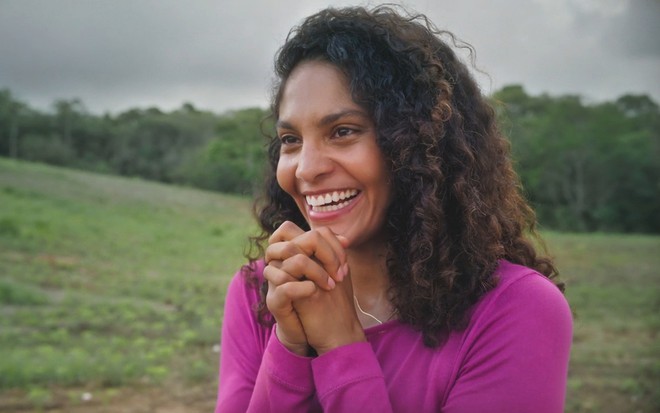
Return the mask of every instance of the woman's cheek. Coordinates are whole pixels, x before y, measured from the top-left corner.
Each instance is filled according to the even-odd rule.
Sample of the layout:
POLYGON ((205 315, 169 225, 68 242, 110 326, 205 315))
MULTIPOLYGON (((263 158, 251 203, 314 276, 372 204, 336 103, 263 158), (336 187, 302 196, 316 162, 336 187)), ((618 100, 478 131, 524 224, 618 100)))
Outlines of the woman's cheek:
POLYGON ((277 181, 279 185, 283 190, 291 195, 293 184, 292 182, 294 178, 295 170, 290 164, 290 161, 285 158, 281 157, 276 170, 276 175, 277 181))

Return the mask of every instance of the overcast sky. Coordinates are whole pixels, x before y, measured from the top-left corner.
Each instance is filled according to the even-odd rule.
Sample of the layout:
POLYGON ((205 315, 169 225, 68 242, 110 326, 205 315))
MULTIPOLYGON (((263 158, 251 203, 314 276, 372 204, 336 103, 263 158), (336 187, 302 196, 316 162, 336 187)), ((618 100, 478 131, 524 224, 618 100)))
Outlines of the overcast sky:
MULTIPOLYGON (((157 106, 170 111, 185 102, 216 112, 253 106, 266 107, 271 81, 273 55, 284 40, 290 28, 306 16, 326 6, 367 4, 363 2, 300 0, 0 0, 0 89, 9 88, 16 97, 37 108, 48 109, 55 99, 78 97, 93 113, 116 112, 135 107, 157 106)), ((660 0, 411 0, 403 3, 412 10, 426 14, 439 28, 450 30, 477 50, 477 66, 489 74, 491 78, 479 77, 482 90, 488 94, 507 84, 522 83, 529 93, 580 94, 588 101, 611 100, 625 93, 647 93, 660 103, 660 0)))

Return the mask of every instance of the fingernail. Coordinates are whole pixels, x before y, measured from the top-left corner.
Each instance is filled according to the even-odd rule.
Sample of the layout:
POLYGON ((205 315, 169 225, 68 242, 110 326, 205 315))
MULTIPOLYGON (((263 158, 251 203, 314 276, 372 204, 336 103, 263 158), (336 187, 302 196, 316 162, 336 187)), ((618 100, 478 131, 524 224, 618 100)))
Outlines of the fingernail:
POLYGON ((344 267, 342 266, 337 270, 336 275, 337 281, 341 282, 345 276, 344 271, 344 267))
POLYGON ((328 279, 328 285, 330 289, 334 289, 336 285, 335 281, 330 277, 328 279))
POLYGON ((338 272, 338 277, 340 280, 341 282, 348 274, 348 263, 344 263, 340 268, 338 272))

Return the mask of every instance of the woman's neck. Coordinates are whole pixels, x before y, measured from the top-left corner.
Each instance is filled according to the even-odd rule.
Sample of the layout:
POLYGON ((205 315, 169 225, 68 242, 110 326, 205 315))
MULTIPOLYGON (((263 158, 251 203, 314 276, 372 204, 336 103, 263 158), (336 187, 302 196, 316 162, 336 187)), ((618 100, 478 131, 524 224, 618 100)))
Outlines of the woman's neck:
POLYGON ((353 289, 355 294, 363 308, 370 308, 384 302, 388 301, 386 296, 389 285, 389 277, 386 262, 386 245, 381 245, 376 247, 353 249, 348 249, 348 261, 353 289))

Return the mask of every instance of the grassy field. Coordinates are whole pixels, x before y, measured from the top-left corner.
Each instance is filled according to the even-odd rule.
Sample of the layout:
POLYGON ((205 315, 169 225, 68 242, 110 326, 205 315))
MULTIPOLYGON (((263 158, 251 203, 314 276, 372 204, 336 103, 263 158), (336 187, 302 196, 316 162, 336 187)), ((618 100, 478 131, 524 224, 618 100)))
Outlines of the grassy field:
MULTIPOLYGON (((249 202, 242 198, 153 183, 0 159, 0 404, 0 412, 211 412, 215 398, 219 340, 224 292, 230 276, 241 264, 245 237, 253 229, 249 202)), ((658 342, 660 299, 660 236, 584 235, 545 233, 546 239, 567 284, 567 295, 576 315, 566 412, 660 412, 660 349, 658 342)))

